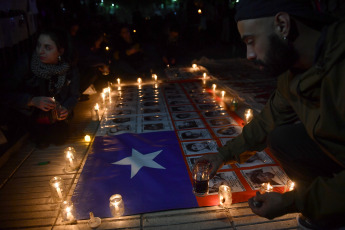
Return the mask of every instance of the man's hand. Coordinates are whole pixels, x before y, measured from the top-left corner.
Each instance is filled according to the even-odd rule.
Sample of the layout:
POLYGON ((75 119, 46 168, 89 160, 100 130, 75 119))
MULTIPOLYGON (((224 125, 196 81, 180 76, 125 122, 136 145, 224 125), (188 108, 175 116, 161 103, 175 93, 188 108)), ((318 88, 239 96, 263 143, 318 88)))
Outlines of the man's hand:
POLYGON ((276 217, 281 216, 288 213, 288 208, 284 206, 288 204, 284 204, 282 198, 282 194, 276 192, 272 192, 261 194, 257 192, 255 197, 250 198, 248 201, 249 207, 252 209, 253 213, 257 214, 258 216, 265 217, 265 218, 272 219, 276 217))
POLYGON ((195 164, 199 162, 204 162, 206 161, 210 163, 211 167, 210 178, 213 178, 215 175, 218 169, 222 167, 224 164, 224 160, 222 156, 218 153, 219 154, 208 154, 203 156, 198 159, 197 160, 195 164))
POLYGON ((56 104, 54 99, 50 97, 33 97, 29 103, 29 104, 27 105, 36 107, 44 111, 48 111, 54 109, 56 105, 56 104))

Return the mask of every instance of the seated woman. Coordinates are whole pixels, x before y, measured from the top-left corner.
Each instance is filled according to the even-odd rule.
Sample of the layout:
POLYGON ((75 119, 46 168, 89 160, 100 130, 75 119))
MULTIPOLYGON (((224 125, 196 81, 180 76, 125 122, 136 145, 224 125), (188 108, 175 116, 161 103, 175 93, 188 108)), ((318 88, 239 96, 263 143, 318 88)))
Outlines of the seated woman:
POLYGON ((73 109, 78 102, 79 94, 79 74, 77 68, 71 65, 72 61, 72 53, 71 44, 65 31, 57 29, 48 29, 41 32, 38 38, 36 49, 31 58, 29 67, 27 61, 22 62, 17 65, 11 76, 6 77, 4 80, 6 88, 2 93, 7 100, 7 106, 12 109, 10 113, 10 117, 16 117, 17 121, 27 124, 29 129, 40 147, 46 147, 52 139, 56 143, 62 143, 67 136, 68 132, 67 120, 72 117, 73 109), (18 117, 14 114, 20 114, 18 117))

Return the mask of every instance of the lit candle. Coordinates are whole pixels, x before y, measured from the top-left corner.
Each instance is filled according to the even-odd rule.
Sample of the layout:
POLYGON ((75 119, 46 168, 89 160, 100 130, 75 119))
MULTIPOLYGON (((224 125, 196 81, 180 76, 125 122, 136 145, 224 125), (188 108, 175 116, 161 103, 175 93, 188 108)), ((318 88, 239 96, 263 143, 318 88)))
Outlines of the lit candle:
POLYGON ((110 210, 113 216, 116 217, 122 216, 124 212, 124 204, 122 198, 123 197, 119 194, 114 194, 116 195, 112 195, 109 200, 110 202, 109 204, 110 210))
POLYGON ((154 81, 157 81, 157 75, 156 74, 152 74, 152 77, 154 81))
POLYGON ((202 14, 202 10, 200 9, 198 9, 198 14, 202 14))
POLYGON ((105 47, 106 51, 109 51, 109 47, 107 46, 105 47))
POLYGON ((253 118, 253 110, 251 109, 246 109, 245 112, 244 116, 245 114, 245 124, 248 124, 253 118))
POLYGON ((220 185, 222 186, 219 186, 218 194, 219 198, 219 203, 221 207, 226 208, 230 208, 230 207, 232 203, 232 195, 231 188, 229 186, 225 185, 220 185))
POLYGON ((195 69, 197 68, 197 64, 192 64, 192 68, 195 69))
POLYGON ((141 84, 142 83, 142 79, 140 78, 137 79, 138 84, 141 84))
POLYGON ((158 89, 156 88, 158 88, 158 84, 156 82, 154 85, 154 88, 158 89))
POLYGON ((59 198, 62 198, 62 194, 61 190, 59 186, 59 183, 55 183, 54 186, 56 187, 57 193, 59 198))
POLYGON ((213 91, 215 91, 217 86, 218 85, 214 84, 212 86, 213 91))
POLYGON ((286 182, 286 184, 284 190, 284 192, 286 192, 294 190, 295 186, 295 183, 293 181, 289 180, 286 182))
POLYGON ((221 91, 222 100, 223 98, 224 100, 225 92, 226 91, 221 91))
POLYGON ((206 79, 207 75, 206 73, 207 72, 203 73, 203 78, 206 79))
POLYGON ((62 219, 65 223, 66 222, 70 223, 75 221, 75 218, 73 213, 74 211, 73 203, 70 201, 63 201, 61 205, 61 211, 62 219))
POLYGON ((54 177, 50 180, 50 184, 51 192, 53 200, 57 202, 61 202, 63 199, 63 187, 64 187, 62 178, 57 176, 55 177, 54 177))
POLYGON ((65 170, 67 172, 71 172, 77 169, 77 161, 76 156, 75 158, 76 153, 75 149, 72 147, 67 147, 64 151, 66 159, 66 163, 65 170))
POLYGON ((121 82, 120 78, 117 78, 117 84, 120 85, 121 83, 121 82))
POLYGON ((97 102, 96 105, 94 107, 95 111, 98 111, 99 110, 99 106, 97 102))
POLYGON ((269 182, 267 183, 262 183, 260 188, 259 191, 262 195, 263 194, 267 192, 272 192, 273 190, 273 186, 271 186, 269 182))
POLYGON ((84 139, 86 142, 90 142, 91 140, 91 139, 90 135, 85 135, 84 139))
MULTIPOLYGON (((122 91, 121 90, 121 86, 118 86, 118 91, 122 91)), ((121 93, 122 92, 120 92, 120 93, 121 93)))

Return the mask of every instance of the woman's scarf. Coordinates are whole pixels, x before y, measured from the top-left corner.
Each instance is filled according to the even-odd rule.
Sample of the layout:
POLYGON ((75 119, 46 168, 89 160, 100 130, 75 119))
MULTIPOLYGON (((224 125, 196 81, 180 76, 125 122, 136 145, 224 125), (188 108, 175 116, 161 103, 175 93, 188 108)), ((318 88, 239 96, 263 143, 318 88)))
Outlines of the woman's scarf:
POLYGON ((36 52, 33 53, 31 64, 31 69, 34 74, 36 77, 45 79, 49 80, 49 91, 52 92, 57 92, 64 85, 66 78, 66 74, 70 67, 68 63, 64 62, 60 62, 57 64, 46 64, 41 62, 36 52))

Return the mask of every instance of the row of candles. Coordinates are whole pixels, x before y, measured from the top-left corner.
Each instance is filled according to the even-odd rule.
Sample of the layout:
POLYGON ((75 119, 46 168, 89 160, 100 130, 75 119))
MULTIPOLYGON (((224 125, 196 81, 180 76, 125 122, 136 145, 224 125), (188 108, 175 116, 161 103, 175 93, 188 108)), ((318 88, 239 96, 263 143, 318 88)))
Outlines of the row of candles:
MULTIPOLYGON (((63 179, 60 176, 56 176, 50 179, 50 184, 51 196, 54 202, 60 203, 62 221, 66 224, 73 223, 76 221, 75 216, 75 212, 73 202, 65 199, 67 195, 63 179)), ((72 147, 68 147, 64 150, 65 162, 65 166, 64 170, 69 173, 76 172, 79 168, 78 160, 76 156, 76 150, 72 147)), ((109 202, 110 211, 113 216, 116 217, 122 216, 124 213, 124 205, 121 194, 115 194, 110 197, 109 202)), ((100 218, 94 216, 92 212, 90 212, 90 217, 89 224, 92 228, 100 226, 100 218)), ((89 142, 91 138, 88 134, 85 137, 85 141, 89 142)))

